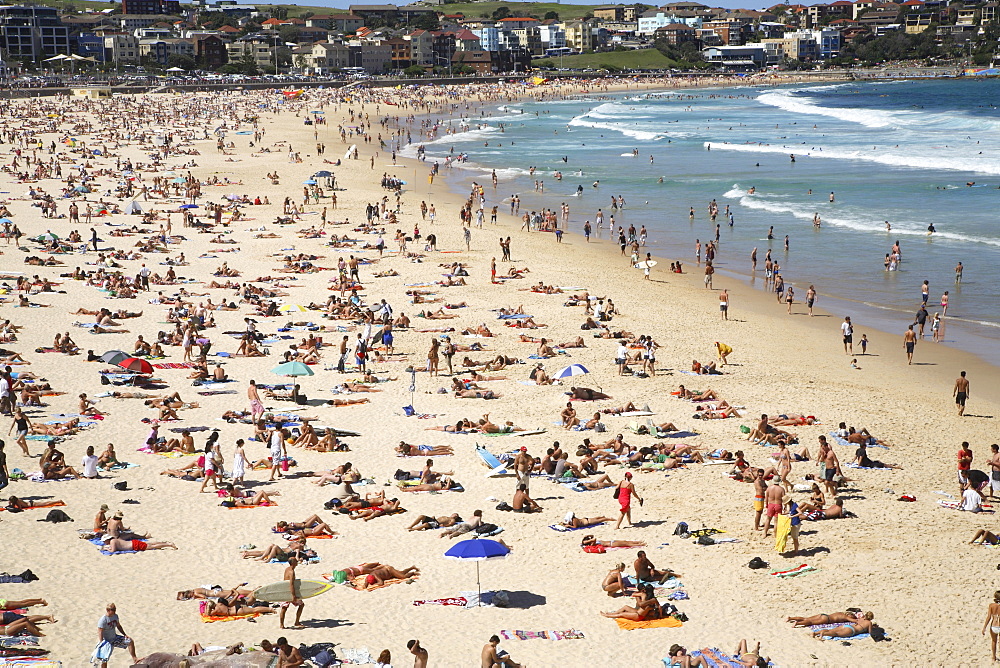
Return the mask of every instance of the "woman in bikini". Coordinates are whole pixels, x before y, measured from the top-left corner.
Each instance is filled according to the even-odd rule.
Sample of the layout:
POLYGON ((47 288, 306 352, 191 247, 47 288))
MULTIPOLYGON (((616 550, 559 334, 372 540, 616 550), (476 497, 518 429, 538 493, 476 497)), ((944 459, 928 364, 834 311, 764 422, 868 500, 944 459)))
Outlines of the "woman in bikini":
POLYGON ((992 660, 997 661, 997 646, 998 634, 1000 634, 1000 590, 994 593, 993 603, 989 605, 986 619, 981 633, 985 635, 987 626, 990 630, 992 660))
POLYGON ((848 623, 831 629, 825 629, 816 631, 812 634, 814 638, 848 638, 870 632, 872 627, 873 612, 867 612, 862 615, 858 614, 855 619, 848 623))
POLYGON ((601 612, 601 615, 608 618, 619 618, 628 619, 634 621, 642 621, 658 619, 662 616, 662 610, 653 593, 653 588, 650 584, 640 589, 632 596, 636 599, 635 607, 629 606, 625 606, 618 610, 613 612, 601 612))
POLYGON ((857 620, 862 614, 858 612, 847 611, 825 614, 819 614, 807 617, 796 617, 792 616, 787 618, 785 622, 792 622, 795 628, 825 624, 836 623, 838 624, 851 623, 857 620))
POLYGON ((581 541, 581 547, 594 546, 599 546, 617 548, 646 547, 646 543, 642 541, 612 540, 613 541, 602 541, 595 539, 593 535, 585 535, 581 541))
POLYGON ((279 521, 275 528, 278 533, 291 533, 304 538, 310 536, 326 535, 328 536, 339 535, 334 531, 320 518, 314 514, 302 522, 293 522, 279 521))

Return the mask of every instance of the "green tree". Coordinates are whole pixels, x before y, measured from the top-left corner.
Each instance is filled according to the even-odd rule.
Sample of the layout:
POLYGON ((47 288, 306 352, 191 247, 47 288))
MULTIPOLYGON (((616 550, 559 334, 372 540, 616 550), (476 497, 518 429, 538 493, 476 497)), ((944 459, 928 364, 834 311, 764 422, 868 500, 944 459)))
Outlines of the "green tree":
POLYGON ((284 25, 279 27, 278 34, 283 42, 297 43, 301 32, 297 26, 291 25, 284 25))
POLYGON ((422 66, 416 65, 411 65, 403 70, 403 73, 408 77, 414 78, 424 76, 425 70, 422 66))
POLYGON ((544 20, 559 20, 559 16, 558 12, 553 11, 549 11, 544 14, 544 20))
POLYGON ((178 67, 186 71, 194 70, 197 66, 195 59, 190 56, 183 54, 173 54, 168 57, 167 64, 169 68, 178 67))
POLYGON ((411 24, 414 28, 425 30, 438 30, 440 27, 440 23, 436 14, 432 12, 426 12, 418 16, 411 24))
POLYGON ((492 14, 492 18, 495 20, 501 20, 512 16, 511 12, 509 8, 505 6, 499 6, 492 14))

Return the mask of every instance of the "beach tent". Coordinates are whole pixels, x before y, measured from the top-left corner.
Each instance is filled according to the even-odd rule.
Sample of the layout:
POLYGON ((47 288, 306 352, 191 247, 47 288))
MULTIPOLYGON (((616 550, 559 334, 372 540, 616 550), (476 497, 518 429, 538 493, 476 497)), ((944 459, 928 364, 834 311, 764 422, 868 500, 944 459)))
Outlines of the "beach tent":
POLYGON ((141 206, 137 203, 138 202, 134 200, 125 207, 125 214, 141 214, 142 210, 141 206))

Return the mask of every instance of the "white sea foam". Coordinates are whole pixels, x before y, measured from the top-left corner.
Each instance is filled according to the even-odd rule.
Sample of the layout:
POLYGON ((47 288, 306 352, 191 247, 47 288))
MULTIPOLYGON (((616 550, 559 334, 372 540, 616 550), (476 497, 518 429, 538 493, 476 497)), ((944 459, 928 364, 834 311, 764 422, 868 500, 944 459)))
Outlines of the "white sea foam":
MULTIPOLYGON (((756 194, 752 195, 735 183, 734 186, 724 194, 725 198, 738 200, 740 205, 750 209, 760 210, 776 214, 786 214, 800 220, 812 221, 817 209, 814 205, 792 202, 778 202, 756 194)), ((875 232, 881 234, 885 232, 884 220, 872 216, 868 213, 840 206, 834 215, 822 210, 822 225, 843 228, 861 232, 875 232)), ((1000 238, 993 238, 974 235, 967 235, 944 231, 937 231, 933 236, 935 240, 939 239, 960 243, 972 243, 1000 247, 1000 238)), ((892 235, 926 237, 927 222, 923 222, 910 220, 904 223, 893 223, 892 235)))
POLYGON ((567 125, 577 127, 586 127, 611 131, 620 133, 624 135, 642 141, 655 141, 664 137, 664 134, 642 129, 630 127, 619 123, 609 123, 586 120, 586 115, 573 118, 567 125))
POLYGON ((758 102, 796 114, 819 115, 830 117, 875 128, 894 127, 899 127, 905 122, 897 115, 911 112, 893 112, 870 109, 824 107, 816 104, 812 98, 796 95, 794 90, 769 91, 757 97, 758 102))
POLYGON ((797 158, 816 158, 866 161, 896 167, 945 170, 1000 175, 1000 161, 993 159, 983 159, 973 160, 966 156, 955 155, 950 157, 934 147, 917 148, 909 147, 892 150, 888 149, 875 151, 867 150, 849 150, 833 148, 820 150, 812 150, 813 143, 808 149, 805 145, 741 144, 704 142, 704 146, 709 147, 713 150, 739 151, 753 153, 762 153, 795 154, 797 158))

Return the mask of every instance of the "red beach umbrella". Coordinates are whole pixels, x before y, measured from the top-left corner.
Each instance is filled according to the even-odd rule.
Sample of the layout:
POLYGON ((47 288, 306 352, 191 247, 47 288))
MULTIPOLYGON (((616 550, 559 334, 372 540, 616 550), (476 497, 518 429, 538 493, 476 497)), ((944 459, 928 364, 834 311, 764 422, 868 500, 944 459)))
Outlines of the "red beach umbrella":
POLYGON ((148 375, 153 373, 153 369, 150 363, 143 359, 133 357, 129 357, 118 363, 118 366, 129 371, 136 373, 148 375))

